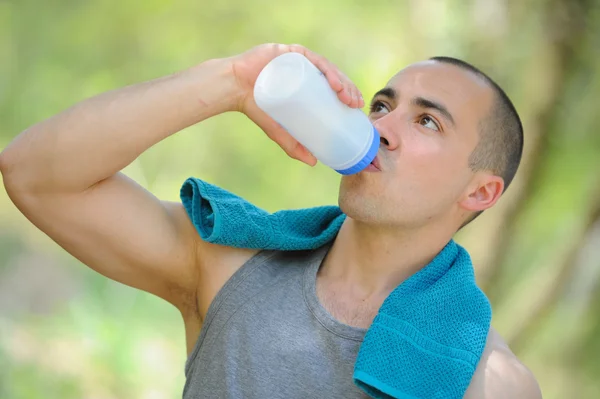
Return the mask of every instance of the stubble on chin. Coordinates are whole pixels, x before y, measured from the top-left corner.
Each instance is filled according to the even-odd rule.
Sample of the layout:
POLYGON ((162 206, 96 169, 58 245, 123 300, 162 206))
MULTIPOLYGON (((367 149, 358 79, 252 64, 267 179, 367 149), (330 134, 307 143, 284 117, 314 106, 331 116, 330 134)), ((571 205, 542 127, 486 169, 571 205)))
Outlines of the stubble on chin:
POLYGON ((377 220, 378 213, 377 198, 379 194, 375 192, 369 187, 367 179, 358 175, 344 176, 340 184, 338 199, 338 204, 343 212, 348 216, 356 220, 360 220, 365 222, 377 220))

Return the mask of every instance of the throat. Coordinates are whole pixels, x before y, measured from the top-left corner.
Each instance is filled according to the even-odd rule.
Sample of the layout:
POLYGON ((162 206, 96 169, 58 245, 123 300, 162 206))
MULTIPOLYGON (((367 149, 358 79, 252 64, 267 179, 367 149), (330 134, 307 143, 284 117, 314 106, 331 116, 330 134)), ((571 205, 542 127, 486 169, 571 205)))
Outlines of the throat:
POLYGON ((375 297, 363 298, 359 295, 353 294, 352 289, 339 282, 332 282, 317 278, 316 287, 316 292, 320 303, 333 319, 343 324, 358 328, 368 329, 372 323, 379 310, 385 298, 375 297))

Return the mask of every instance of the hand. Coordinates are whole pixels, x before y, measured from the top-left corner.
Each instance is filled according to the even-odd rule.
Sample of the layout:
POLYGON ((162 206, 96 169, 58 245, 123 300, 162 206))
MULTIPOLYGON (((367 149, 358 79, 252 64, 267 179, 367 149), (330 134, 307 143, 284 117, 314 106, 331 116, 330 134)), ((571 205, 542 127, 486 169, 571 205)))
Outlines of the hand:
POLYGON ((299 45, 265 44, 253 48, 248 51, 230 59, 234 76, 241 94, 237 104, 237 111, 243 112, 254 122, 291 157, 312 166, 316 164, 317 160, 309 151, 256 105, 253 93, 255 82, 262 69, 273 59, 282 54, 289 52, 296 52, 302 54, 316 66, 326 77, 331 87, 337 94, 340 101, 353 108, 363 107, 364 103, 361 93, 351 81, 336 67, 323 57, 299 45))

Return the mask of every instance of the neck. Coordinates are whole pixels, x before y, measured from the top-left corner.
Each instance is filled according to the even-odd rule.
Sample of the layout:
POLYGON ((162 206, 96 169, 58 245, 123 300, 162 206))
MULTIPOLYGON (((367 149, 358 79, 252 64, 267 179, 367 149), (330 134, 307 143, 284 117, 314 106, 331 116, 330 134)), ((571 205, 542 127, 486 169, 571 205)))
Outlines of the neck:
POLYGON ((326 278, 332 278, 350 286, 364 297, 385 297, 405 280, 429 264, 452 238, 454 232, 446 231, 429 227, 408 230, 384 228, 363 223, 347 217, 342 226, 323 264, 320 274, 326 278))

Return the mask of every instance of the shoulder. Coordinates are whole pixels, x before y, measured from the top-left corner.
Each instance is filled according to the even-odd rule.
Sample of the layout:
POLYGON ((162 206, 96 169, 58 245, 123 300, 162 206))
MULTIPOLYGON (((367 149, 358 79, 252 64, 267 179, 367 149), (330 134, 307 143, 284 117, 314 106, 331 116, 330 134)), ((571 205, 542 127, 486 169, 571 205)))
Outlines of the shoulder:
POLYGON ((541 399, 542 395, 538 384, 533 374, 512 352, 506 343, 495 330, 491 327, 485 349, 465 396, 465 399, 511 399, 515 398, 526 399, 541 399))
POLYGON ((189 262, 190 273, 195 284, 191 289, 191 294, 186 292, 186 299, 180 309, 185 318, 196 319, 203 319, 213 298, 230 277, 250 259, 260 251, 256 249, 238 248, 209 242, 202 239, 182 203, 162 201, 170 216, 176 224, 179 240, 189 248, 189 262))

